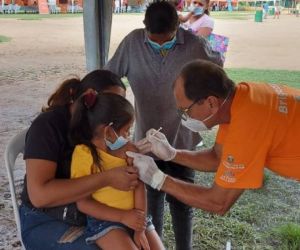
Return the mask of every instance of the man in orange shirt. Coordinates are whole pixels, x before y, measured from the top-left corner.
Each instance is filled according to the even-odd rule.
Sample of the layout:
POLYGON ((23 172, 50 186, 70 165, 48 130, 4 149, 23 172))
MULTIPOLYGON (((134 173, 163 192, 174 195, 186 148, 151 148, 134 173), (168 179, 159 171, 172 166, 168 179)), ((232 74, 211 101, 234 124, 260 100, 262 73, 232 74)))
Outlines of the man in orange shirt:
POLYGON ((280 85, 268 84, 241 83, 236 85, 227 76, 223 69, 207 61, 197 60, 186 65, 182 70, 174 85, 174 93, 179 114, 182 119, 182 125, 195 132, 199 132, 220 125, 215 144, 212 148, 198 151, 177 150, 170 146, 164 134, 158 132, 153 129, 148 131, 146 138, 138 143, 139 148, 143 153, 151 151, 161 159, 169 159, 180 164, 199 171, 216 172, 214 184, 209 188, 181 181, 166 175, 157 168, 152 158, 144 155, 128 152, 128 155, 134 158, 134 165, 139 168, 140 179, 154 188, 161 190, 174 196, 179 200, 194 207, 220 214, 226 213, 243 192, 246 189, 258 188, 262 186, 264 171, 265 167, 280 175, 295 179, 300 181, 300 90, 280 85))

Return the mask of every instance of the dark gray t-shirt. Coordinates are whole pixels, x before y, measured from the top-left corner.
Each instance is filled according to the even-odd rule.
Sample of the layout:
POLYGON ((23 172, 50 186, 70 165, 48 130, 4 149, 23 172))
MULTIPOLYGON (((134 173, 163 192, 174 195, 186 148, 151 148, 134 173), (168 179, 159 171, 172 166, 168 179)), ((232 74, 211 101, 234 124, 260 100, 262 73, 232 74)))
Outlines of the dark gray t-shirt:
POLYGON ((211 47, 205 38, 198 37, 189 32, 179 28, 177 32, 176 44, 168 53, 164 58, 152 49, 148 43, 146 29, 138 29, 133 31, 124 38, 114 55, 105 67, 121 77, 127 76, 135 98, 136 123, 134 139, 137 141, 145 137, 146 132, 151 128, 157 129, 161 127, 168 140, 175 148, 182 149, 194 149, 201 139, 198 133, 193 133, 182 125, 176 110, 176 106, 172 86, 183 65, 192 60, 197 59, 206 59, 221 65, 222 63, 219 54, 211 51, 211 47))

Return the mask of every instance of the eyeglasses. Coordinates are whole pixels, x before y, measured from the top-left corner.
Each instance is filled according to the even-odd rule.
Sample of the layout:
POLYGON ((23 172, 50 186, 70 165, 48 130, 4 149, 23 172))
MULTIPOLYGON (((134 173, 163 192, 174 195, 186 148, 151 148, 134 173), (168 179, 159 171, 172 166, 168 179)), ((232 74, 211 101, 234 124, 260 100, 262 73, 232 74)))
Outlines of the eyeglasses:
POLYGON ((179 108, 177 109, 177 113, 181 119, 185 121, 187 120, 189 116, 188 113, 191 109, 199 100, 198 99, 191 104, 191 105, 186 108, 179 108))

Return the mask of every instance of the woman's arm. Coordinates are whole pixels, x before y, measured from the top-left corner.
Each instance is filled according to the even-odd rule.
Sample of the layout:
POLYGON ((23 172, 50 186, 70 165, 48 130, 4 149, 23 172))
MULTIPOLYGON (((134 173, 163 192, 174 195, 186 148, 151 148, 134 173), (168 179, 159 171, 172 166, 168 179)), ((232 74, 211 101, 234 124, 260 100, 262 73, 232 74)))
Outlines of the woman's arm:
POLYGON ((138 184, 137 179, 138 177, 136 169, 132 167, 122 168, 117 168, 104 172, 74 179, 56 179, 55 175, 57 164, 54 162, 46 160, 34 159, 27 159, 26 162, 27 187, 30 200, 35 207, 51 207, 65 204, 77 201, 79 199, 83 198, 100 188, 107 186, 111 186, 123 190, 129 190, 138 184))

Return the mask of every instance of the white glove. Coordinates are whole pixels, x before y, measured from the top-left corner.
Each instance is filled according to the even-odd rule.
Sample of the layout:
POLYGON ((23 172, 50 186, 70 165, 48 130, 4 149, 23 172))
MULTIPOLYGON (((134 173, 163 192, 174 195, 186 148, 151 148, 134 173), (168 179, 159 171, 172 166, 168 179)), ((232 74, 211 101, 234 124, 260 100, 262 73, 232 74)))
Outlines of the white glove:
POLYGON ((154 154, 159 158, 165 161, 170 161, 174 159, 176 155, 176 149, 171 146, 168 141, 166 137, 163 133, 159 132, 156 131, 158 130, 152 129, 151 129, 147 131, 146 136, 147 140, 151 143, 151 150, 153 154, 154 154))
POLYGON ((151 142, 148 141, 147 138, 144 138, 135 143, 135 145, 138 149, 141 154, 146 154, 150 152, 151 152, 152 145, 151 142))
POLYGON ((133 165, 138 168, 139 172, 139 178, 145 183, 149 185, 153 188, 159 190, 161 189, 163 185, 167 175, 165 174, 160 170, 158 168, 155 162, 152 157, 129 151, 125 152, 129 157, 133 158, 133 165))
POLYGON ((159 158, 165 161, 169 161, 175 158, 176 154, 176 149, 173 148, 169 143, 165 135, 162 133, 154 129, 147 130, 146 137, 135 143, 135 145, 139 150, 140 154, 145 154, 151 152, 157 156, 159 158))

